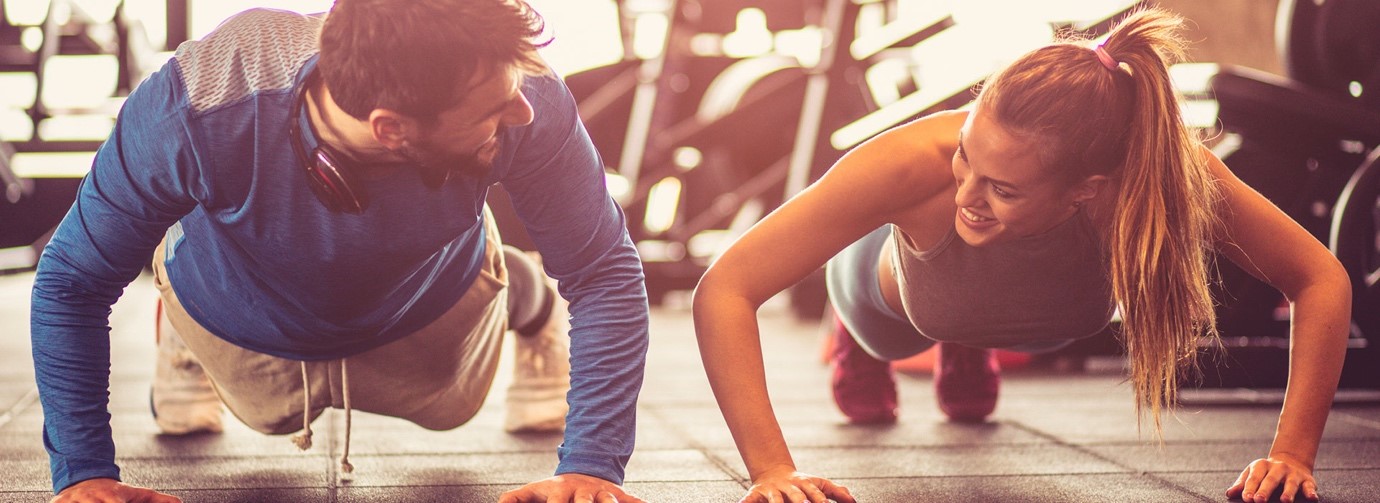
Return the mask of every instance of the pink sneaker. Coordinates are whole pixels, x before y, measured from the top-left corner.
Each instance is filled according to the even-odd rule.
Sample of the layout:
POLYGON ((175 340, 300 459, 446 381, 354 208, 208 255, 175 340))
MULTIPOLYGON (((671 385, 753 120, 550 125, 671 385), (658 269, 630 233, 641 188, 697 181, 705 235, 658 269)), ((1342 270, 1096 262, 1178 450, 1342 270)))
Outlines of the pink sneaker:
POLYGON ((897 420, 897 384, 889 362, 876 359, 862 349, 852 337, 840 321, 836 321, 831 356, 832 377, 831 382, 833 395, 836 405, 852 424, 866 424, 893 423, 897 420))
POLYGON ((1000 368, 992 350, 968 347, 951 343, 939 343, 935 375, 935 384, 937 399, 940 408, 952 421, 969 422, 981 422, 995 409, 1000 383, 1000 368))

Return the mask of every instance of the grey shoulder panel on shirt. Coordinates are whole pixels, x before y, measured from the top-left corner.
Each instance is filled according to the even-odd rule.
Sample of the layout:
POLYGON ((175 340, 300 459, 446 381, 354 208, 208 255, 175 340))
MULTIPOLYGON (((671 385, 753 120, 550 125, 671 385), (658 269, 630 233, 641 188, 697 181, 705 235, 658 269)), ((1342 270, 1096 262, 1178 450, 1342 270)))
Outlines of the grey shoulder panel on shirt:
POLYGON ((202 112, 240 99, 259 91, 289 88, 300 65, 317 52, 319 35, 324 18, 271 9, 251 9, 231 17, 202 39, 181 44, 174 55, 186 87, 193 112, 202 112))

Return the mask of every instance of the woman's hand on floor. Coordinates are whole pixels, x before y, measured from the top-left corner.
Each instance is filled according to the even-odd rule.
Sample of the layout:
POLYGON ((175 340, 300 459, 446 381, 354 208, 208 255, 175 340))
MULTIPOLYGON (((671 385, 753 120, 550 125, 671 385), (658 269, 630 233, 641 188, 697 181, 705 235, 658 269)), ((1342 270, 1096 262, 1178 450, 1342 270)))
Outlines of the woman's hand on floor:
POLYGON ((831 500, 840 503, 856 503, 848 489, 827 479, 806 474, 796 471, 776 473, 769 473, 759 476, 740 503, 827 503, 831 500))
POLYGON ((620 485, 597 477, 575 473, 567 473, 531 483, 520 488, 503 493, 500 497, 499 503, 557 502, 583 503, 647 503, 643 500, 625 492, 620 485))
POLYGON ((1228 498, 1240 497, 1246 503, 1266 503, 1276 491, 1282 491, 1280 498, 1281 503, 1292 503, 1297 500, 1296 496, 1314 501, 1318 501, 1317 486, 1310 467, 1300 461, 1283 456, 1274 456, 1256 460, 1246 467, 1233 485, 1225 492, 1228 498))

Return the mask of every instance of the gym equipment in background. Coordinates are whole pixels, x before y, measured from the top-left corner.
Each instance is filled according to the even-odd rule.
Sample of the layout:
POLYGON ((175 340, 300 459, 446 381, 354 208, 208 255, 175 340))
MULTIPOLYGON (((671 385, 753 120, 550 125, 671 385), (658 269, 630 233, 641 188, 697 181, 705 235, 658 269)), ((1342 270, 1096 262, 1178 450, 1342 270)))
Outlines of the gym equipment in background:
MULTIPOLYGON (((1223 67, 1211 80, 1226 138, 1215 150, 1242 180, 1262 193, 1329 248, 1344 264, 1353 282, 1353 320, 1341 386, 1380 388, 1380 297, 1376 295, 1377 262, 1380 240, 1377 236, 1377 188, 1380 184, 1375 159, 1380 140, 1380 30, 1380 3, 1363 0, 1283 0, 1279 6, 1277 35, 1287 78, 1244 68, 1223 67)), ((1279 292, 1227 261, 1219 259, 1218 313, 1225 353, 1205 349, 1206 385, 1228 387, 1283 387, 1288 373, 1289 305, 1279 292)))
MULTIPOLYGON (((584 119, 612 177, 628 187, 620 199, 629 217, 629 226, 644 260, 653 301, 664 291, 691 289, 712 259, 751 225, 822 174, 848 149, 891 127, 934 111, 959 107, 973 100, 972 87, 1007 61, 1052 39, 1057 30, 1073 30, 1092 36, 1107 32, 1115 18, 1138 3, 1134 0, 1102 2, 1063 9, 1044 9, 1015 2, 953 2, 898 0, 667 0, 618 2, 625 49, 623 62, 566 76, 584 119)), ((802 299, 798 312, 817 316, 823 309, 822 282, 808 280, 791 292, 802 299)))
MULTIPOLYGON (((1373 356, 1380 352, 1380 302, 1380 147, 1373 149, 1345 186, 1335 208, 1329 238, 1329 246, 1349 272, 1353 288, 1353 321, 1370 344, 1369 350, 1373 356)), ((1368 361, 1372 369, 1380 362, 1380 358, 1372 358, 1368 361)), ((1371 379, 1375 386, 1380 386, 1380 379, 1371 379)))
POLYGON ((88 10, 93 3, 75 0, 0 0, 0 73, 5 89, 0 106, 0 161, 0 180, 6 191, 0 202, 0 273, 32 269, 47 238, 73 202, 81 178, 89 169, 92 156, 108 133, 124 97, 160 62, 159 52, 186 39, 187 0, 167 0, 167 32, 162 50, 151 44, 140 21, 127 14, 124 1, 95 3, 102 11, 88 10), (93 78, 106 70, 114 77, 106 82, 93 78), (73 86, 74 75, 82 80, 73 86))

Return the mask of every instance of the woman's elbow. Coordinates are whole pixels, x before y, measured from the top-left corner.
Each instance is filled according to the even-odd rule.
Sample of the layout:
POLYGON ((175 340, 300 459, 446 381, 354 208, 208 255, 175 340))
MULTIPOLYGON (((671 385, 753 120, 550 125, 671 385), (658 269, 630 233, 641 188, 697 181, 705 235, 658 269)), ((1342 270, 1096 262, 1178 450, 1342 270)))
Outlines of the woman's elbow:
POLYGON ((749 307, 754 310, 760 306, 760 302, 753 302, 745 285, 738 276, 730 273, 721 268, 710 267, 708 271, 700 278, 692 295, 692 309, 696 316, 713 311, 721 309, 727 305, 735 303, 749 307))
POLYGON ((721 274, 711 266, 701 277, 698 281, 692 295, 692 311, 698 313, 710 310, 716 299, 724 297, 729 289, 727 282, 720 278, 721 274))
POLYGON ((1329 286, 1328 289, 1331 290, 1338 300, 1349 312, 1352 304, 1353 287, 1351 275, 1341 263, 1334 256, 1331 261, 1327 261, 1321 282, 1329 286))

